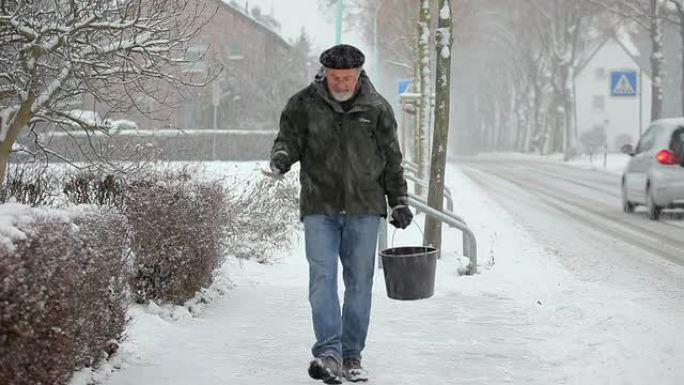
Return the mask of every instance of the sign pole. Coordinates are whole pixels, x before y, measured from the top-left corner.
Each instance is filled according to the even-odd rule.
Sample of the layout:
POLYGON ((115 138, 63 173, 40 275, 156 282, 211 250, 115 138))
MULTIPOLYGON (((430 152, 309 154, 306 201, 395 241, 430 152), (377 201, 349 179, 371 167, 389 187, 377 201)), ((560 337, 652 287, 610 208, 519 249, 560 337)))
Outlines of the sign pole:
POLYGON ((639 87, 638 85, 639 91, 639 136, 637 137, 641 138, 643 126, 643 72, 640 66, 639 69, 639 87))

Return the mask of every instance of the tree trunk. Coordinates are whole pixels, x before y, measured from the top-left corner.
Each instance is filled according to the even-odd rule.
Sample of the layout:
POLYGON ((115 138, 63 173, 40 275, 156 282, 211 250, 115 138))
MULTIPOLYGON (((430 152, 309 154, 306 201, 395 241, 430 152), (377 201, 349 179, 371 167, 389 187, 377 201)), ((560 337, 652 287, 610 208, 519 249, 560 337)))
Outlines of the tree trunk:
POLYGON ((681 52, 682 58, 681 67, 682 71, 681 88, 681 96, 682 116, 684 116, 684 9, 680 8, 679 12, 680 24, 680 32, 682 43, 681 52))
POLYGON ((6 170, 12 148, 20 133, 29 123, 33 117, 34 113, 32 108, 37 96, 35 92, 31 91, 27 93, 27 97, 18 109, 15 114, 5 114, 4 119, 0 118, 0 187, 4 184, 6 175, 6 170))
POLYGON ((519 84, 516 93, 515 103, 516 125, 516 130, 515 141, 513 150, 521 153, 525 152, 525 144, 527 140, 528 114, 527 86, 524 84, 519 84))
POLYGON ((491 123, 492 125, 491 131, 490 146, 490 151, 498 151, 498 146, 500 134, 499 105, 498 101, 494 100, 493 103, 491 123))
POLYGON ((521 152, 526 153, 530 152, 531 142, 533 134, 533 127, 535 119, 534 105, 533 86, 532 80, 528 80, 528 84, 526 88, 526 92, 524 97, 525 109, 525 120, 524 133, 521 144, 521 152))
MULTIPOLYGON (((420 130, 420 122, 419 103, 416 103, 412 122, 412 133, 413 149, 412 160, 415 165, 419 165, 420 161, 421 151, 420 145, 421 141, 420 130)), ((419 48, 416 43, 415 52, 416 59, 414 63, 413 74, 414 93, 419 93, 421 89, 420 73, 420 63, 419 48)), ((422 188, 417 182, 414 186, 414 192, 417 196, 421 194, 422 188)))
POLYGON ((658 120, 662 115, 663 93, 662 82, 664 62, 664 53, 662 21, 660 17, 660 7, 657 0, 651 0, 651 25, 650 32, 652 47, 651 66, 652 64, 652 91, 651 114, 651 120, 658 120))
POLYGON ((507 151, 507 145, 510 132, 509 119, 510 121, 510 104, 506 103, 511 99, 505 98, 501 105, 498 116, 499 124, 498 124, 500 132, 499 139, 497 146, 497 151, 507 151))
POLYGON ((562 107, 558 107, 554 112, 554 119, 553 142, 552 153, 559 153, 563 152, 564 148, 564 131, 565 115, 562 107))
POLYGON ((534 110, 533 115, 534 113, 534 146, 537 148, 542 156, 544 152, 544 147, 546 143, 546 131, 544 125, 543 119, 542 94, 542 86, 537 78, 535 81, 533 106, 534 110))
POLYGON ((30 113, 21 111, 18 115, 11 123, 8 127, 2 127, 4 123, 0 122, 0 130, 8 130, 7 134, 0 143, 0 188, 4 185, 6 175, 6 171, 10 155, 12 151, 12 148, 17 138, 20 131, 26 126, 30 119, 30 113))
MULTIPOLYGON (((451 7, 450 0, 440 0, 438 28, 436 34, 437 48, 436 77, 435 124, 433 139, 432 157, 428 195, 428 205, 438 210, 443 210, 444 190, 444 183, 450 116, 450 98, 452 27, 451 7)), ((441 251, 441 222, 427 216, 425 225, 424 244, 433 246, 441 251)))
MULTIPOLYGON (((421 0, 420 18, 418 25, 419 29, 418 44, 419 71, 420 81, 420 90, 421 98, 419 108, 419 156, 417 160, 418 166, 418 176, 421 180, 427 181, 430 167, 429 162, 429 151, 428 147, 429 139, 429 128, 431 104, 430 67, 430 52, 429 48, 430 28, 430 0, 421 0)), ((416 190, 419 196, 426 196, 424 189, 418 187, 416 190)))
POLYGON ((564 144, 564 158, 566 161, 574 157, 578 151, 575 112, 575 100, 574 77, 574 70, 571 62, 564 62, 561 66, 562 86, 563 84, 562 92, 563 96, 564 118, 565 137, 564 144))

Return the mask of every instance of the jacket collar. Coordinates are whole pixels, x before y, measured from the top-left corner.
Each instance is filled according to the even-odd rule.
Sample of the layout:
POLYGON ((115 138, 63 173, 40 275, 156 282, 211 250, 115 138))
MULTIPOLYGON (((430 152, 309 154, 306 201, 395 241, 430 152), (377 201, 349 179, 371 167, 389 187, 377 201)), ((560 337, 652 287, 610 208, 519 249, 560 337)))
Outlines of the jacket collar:
MULTIPOLYGON (((359 78, 357 93, 353 100, 352 106, 346 113, 365 111, 373 109, 382 104, 383 101, 363 69, 359 78)), ((345 113, 339 102, 332 98, 327 89, 325 82, 325 78, 322 72, 319 72, 312 83, 315 94, 329 104, 333 110, 339 113, 345 113)))

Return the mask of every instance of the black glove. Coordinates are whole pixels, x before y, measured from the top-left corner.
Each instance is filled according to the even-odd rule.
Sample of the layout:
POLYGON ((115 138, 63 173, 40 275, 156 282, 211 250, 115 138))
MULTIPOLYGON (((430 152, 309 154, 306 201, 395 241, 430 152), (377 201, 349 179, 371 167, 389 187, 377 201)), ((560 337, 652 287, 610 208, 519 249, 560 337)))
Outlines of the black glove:
POLYGON ((392 219, 389 223, 398 228, 404 229, 409 226, 413 219, 413 215, 408 206, 400 205, 393 208, 391 215, 392 219))
POLYGON ((273 173, 280 175, 287 173, 290 169, 291 165, 289 159, 289 157, 287 153, 283 151, 279 151, 272 155, 270 163, 270 168, 273 173))

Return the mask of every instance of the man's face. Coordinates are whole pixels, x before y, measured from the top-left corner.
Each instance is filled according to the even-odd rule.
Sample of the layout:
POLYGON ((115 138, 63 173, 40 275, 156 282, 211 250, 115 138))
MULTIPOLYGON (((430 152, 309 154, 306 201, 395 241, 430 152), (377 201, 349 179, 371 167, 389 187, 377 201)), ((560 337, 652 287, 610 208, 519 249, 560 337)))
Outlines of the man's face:
POLYGON ((335 100, 342 102, 349 100, 354 96, 359 77, 360 71, 359 69, 334 69, 326 68, 326 79, 328 90, 335 100))

